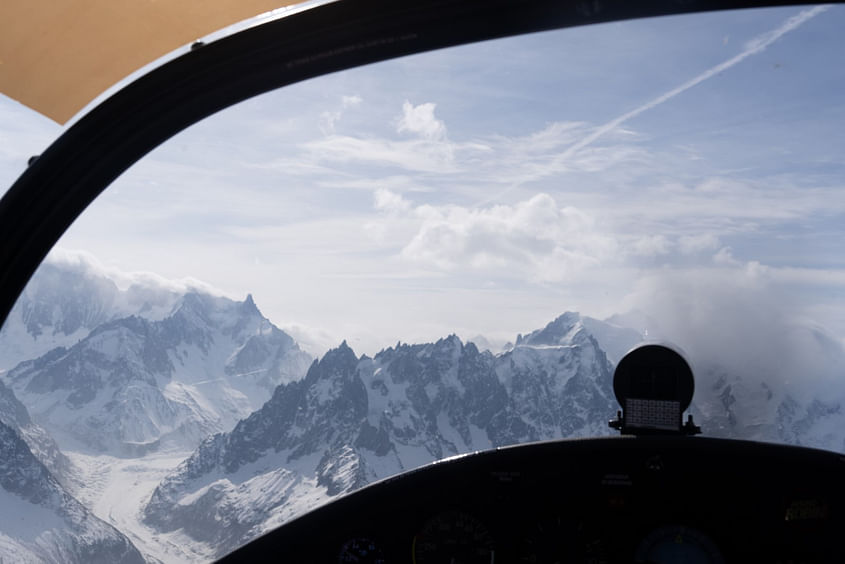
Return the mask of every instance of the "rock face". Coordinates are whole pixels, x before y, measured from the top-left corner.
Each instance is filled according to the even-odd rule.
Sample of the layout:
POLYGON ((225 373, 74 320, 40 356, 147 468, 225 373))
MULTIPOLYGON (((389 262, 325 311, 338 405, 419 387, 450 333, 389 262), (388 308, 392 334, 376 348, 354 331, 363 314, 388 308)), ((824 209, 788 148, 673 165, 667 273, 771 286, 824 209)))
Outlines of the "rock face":
POLYGON ((243 302, 192 292, 181 297, 171 314, 158 321, 132 316, 102 323, 71 348, 58 347, 36 359, 23 362, 3 376, 6 382, 29 409, 33 417, 61 442, 123 456, 137 456, 164 446, 193 448, 207 435, 231 428, 236 421, 263 405, 278 384, 301 378, 311 360, 292 339, 262 316, 249 295, 243 302))
POLYGON ((49 471, 31 452, 28 445, 12 427, 0 421, 0 535, 0 552, 5 560, 19 562, 90 563, 144 563, 142 556, 129 540, 115 529, 95 517, 63 489, 49 471))
POLYGON ((503 445, 553 438, 608 434, 607 419, 613 413, 612 366, 577 314, 561 317, 543 331, 521 339, 514 349, 497 357, 451 335, 434 343, 415 345, 399 344, 372 357, 357 357, 345 342, 313 364, 303 380, 279 386, 266 404, 227 433, 208 438, 178 470, 159 485, 145 511, 145 521, 163 531, 181 529, 194 538, 212 544, 220 555, 332 496, 348 492, 373 481, 451 455, 503 445))
POLYGON ((12 391, 0 381, 0 421, 16 432, 26 443, 32 453, 51 473, 60 483, 67 484, 70 479, 72 466, 70 461, 61 451, 51 436, 41 427, 33 422, 24 405, 17 399, 12 391))

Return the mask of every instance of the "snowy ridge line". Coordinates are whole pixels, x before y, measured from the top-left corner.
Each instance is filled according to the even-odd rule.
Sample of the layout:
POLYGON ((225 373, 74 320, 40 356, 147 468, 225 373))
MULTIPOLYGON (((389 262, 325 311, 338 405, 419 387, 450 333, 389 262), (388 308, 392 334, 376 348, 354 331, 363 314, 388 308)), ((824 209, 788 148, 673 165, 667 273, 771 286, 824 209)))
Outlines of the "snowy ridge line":
POLYGON ((378 353, 374 358, 356 356, 345 342, 313 364, 303 380, 279 386, 266 404, 227 433, 208 438, 178 469, 160 482, 144 510, 144 524, 163 533, 182 532, 203 543, 211 543, 219 557, 262 532, 310 508, 312 502, 349 492, 373 481, 441 459, 509 444, 568 436, 591 436, 608 433, 606 421, 613 405, 610 375, 612 368, 593 338, 585 334, 577 319, 550 345, 533 338, 523 349, 496 356, 452 335, 433 343, 417 345, 401 344, 378 353), (261 496, 252 495, 260 483, 261 496), (582 403, 595 406, 584 410, 582 403))

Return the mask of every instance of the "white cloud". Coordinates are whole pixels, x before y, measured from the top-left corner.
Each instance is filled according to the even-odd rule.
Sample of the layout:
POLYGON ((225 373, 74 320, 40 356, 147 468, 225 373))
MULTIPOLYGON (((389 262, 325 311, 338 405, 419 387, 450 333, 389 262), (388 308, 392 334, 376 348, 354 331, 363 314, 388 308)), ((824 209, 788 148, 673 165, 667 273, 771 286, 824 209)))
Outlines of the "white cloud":
POLYGON ((304 147, 309 154, 308 157, 317 161, 330 161, 342 163, 369 163, 377 165, 397 167, 407 172, 426 172, 445 174, 456 172, 453 147, 451 144, 424 139, 416 139, 405 141, 396 141, 373 137, 361 138, 337 135, 332 135, 323 139, 305 143, 304 147))
MULTIPOLYGON (((645 312, 655 321, 655 327, 649 327, 649 333, 658 338, 665 338, 678 345, 690 355, 694 368, 719 365, 733 377, 740 376, 746 383, 773 382, 792 382, 805 392, 811 388, 812 381, 818 382, 832 376, 845 356, 842 346, 820 326, 803 322, 806 306, 796 301, 796 294, 786 286, 779 270, 751 262, 746 264, 736 263, 731 265, 685 269, 662 269, 651 272, 639 279, 625 302, 634 309, 645 312)), ((699 385, 709 386, 711 375, 699 370, 699 385)))
POLYGON ((393 212, 406 212, 410 210, 412 205, 409 201, 405 200, 402 196, 391 191, 385 188, 380 188, 375 191, 374 197, 375 199, 375 208, 382 211, 393 212))
POLYGON ((719 238, 712 234, 706 234, 689 235, 681 236, 678 241, 679 250, 684 254, 693 254, 706 251, 711 251, 717 249, 719 245, 719 238))
POLYGON ((415 106, 406 100, 403 105, 403 116, 398 120, 397 133, 408 132, 417 134, 428 140, 444 140, 446 137, 446 128, 445 124, 433 115, 437 104, 431 103, 425 103, 415 106))
POLYGON ((352 107, 358 106, 363 102, 363 98, 357 95, 353 95, 349 96, 345 94, 342 98, 342 107, 345 109, 352 107))
POLYGON ((413 216, 418 222, 418 229, 402 250, 402 257, 440 269, 452 270, 465 268, 494 271, 500 275, 546 282, 566 279, 585 269, 599 264, 616 250, 616 241, 595 228, 593 217, 573 207, 560 207, 550 195, 541 193, 529 199, 515 204, 474 208, 452 205, 440 206, 424 205, 413 208, 413 216))
POLYGON ((729 247, 722 247, 717 253, 713 255, 713 262, 718 265, 731 266, 735 266, 741 264, 733 256, 732 249, 729 247))
POLYGON ((106 266, 99 259, 89 252, 81 250, 73 250, 60 247, 54 247, 43 261, 48 264, 55 264, 70 268, 91 276, 100 276, 111 280, 119 288, 124 290, 132 286, 139 286, 143 288, 183 293, 190 291, 196 291, 220 297, 232 297, 225 292, 203 281, 190 277, 175 279, 169 279, 149 271, 126 271, 114 266, 106 266))
POLYGON ((342 118, 343 114, 346 109, 358 106, 364 101, 360 96, 354 95, 350 96, 344 94, 341 98, 341 110, 325 111, 320 114, 319 125, 321 132, 325 135, 329 135, 334 133, 336 123, 342 118))
POLYGON ((651 257, 668 254, 672 246, 669 240, 663 235, 644 235, 646 236, 637 237, 633 242, 631 246, 631 250, 634 255, 646 257, 651 257))
POLYGON ((300 347, 304 351, 316 358, 320 358, 330 349, 338 346, 344 338, 343 336, 333 335, 323 329, 296 323, 281 323, 280 328, 292 337, 300 347))

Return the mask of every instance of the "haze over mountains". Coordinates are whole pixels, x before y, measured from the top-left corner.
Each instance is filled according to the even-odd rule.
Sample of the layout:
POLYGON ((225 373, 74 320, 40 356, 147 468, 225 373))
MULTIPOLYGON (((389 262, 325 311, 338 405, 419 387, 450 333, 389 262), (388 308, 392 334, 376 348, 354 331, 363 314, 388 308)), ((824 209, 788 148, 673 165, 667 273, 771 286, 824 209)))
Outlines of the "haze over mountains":
POLYGON ((75 265, 45 264, 12 312, 8 331, 4 328, 0 342, 6 351, 35 351, 63 343, 6 371, 4 379, 37 420, 55 436, 98 451, 120 454, 142 453, 153 449, 195 447, 206 435, 228 429, 262 405, 279 383, 300 379, 312 360, 292 339, 262 316, 249 295, 242 303, 189 288, 180 294, 166 287, 133 285, 122 291, 101 273, 75 265))
MULTIPOLYGON (((495 355, 451 334, 431 343, 394 345, 371 357, 357 354, 344 342, 313 362, 289 336, 263 317, 250 295, 241 302, 215 295, 202 287, 173 287, 154 280, 121 288, 106 275, 81 263, 63 261, 43 264, 0 334, 4 372, 0 373, 0 447, 19 453, 0 466, 0 494, 14 501, 0 506, 0 553, 57 561, 94 557, 175 561, 216 557, 320 503, 373 481, 454 454, 529 441, 611 434, 606 423, 617 411, 611 383, 614 364, 632 346, 643 340, 640 330, 579 315, 550 313, 548 325, 515 337, 511 348, 495 355), (50 515, 45 531, 15 527, 4 508, 13 506, 50 515), (104 491, 130 489, 132 479, 137 505, 119 512, 106 501, 93 502, 104 491), (95 506, 99 516, 122 528, 141 549, 138 553, 128 539, 90 514, 95 506), (192 550, 172 553, 160 547, 165 537, 192 550), (101 552, 72 551, 81 546, 101 547, 101 552), (85 501, 87 510, 71 494, 85 501)), ((804 444, 845 452, 845 414, 842 397, 801 394, 779 378, 760 378, 734 366, 693 358, 699 383, 692 411, 706 434, 804 444)), ((795 337, 812 342, 816 366, 845 360, 841 345, 813 328, 795 327, 795 337)))

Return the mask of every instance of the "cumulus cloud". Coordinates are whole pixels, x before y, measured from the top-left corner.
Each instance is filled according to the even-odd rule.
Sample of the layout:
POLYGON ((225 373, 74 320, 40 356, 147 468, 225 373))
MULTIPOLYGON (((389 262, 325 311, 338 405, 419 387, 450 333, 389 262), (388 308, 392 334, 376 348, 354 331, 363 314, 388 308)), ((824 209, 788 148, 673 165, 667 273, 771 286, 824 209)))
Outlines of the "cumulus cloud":
POLYGON ((597 230, 591 216, 573 207, 561 206, 549 195, 542 193, 513 205, 500 205, 476 208, 453 205, 436 206, 424 205, 414 207, 396 195, 383 190, 376 193, 376 205, 385 210, 404 210, 410 212, 409 217, 417 222, 416 232, 403 248, 401 254, 406 259, 446 270, 465 268, 491 270, 541 281, 551 281, 565 279, 586 268, 597 265, 616 250, 616 241, 597 230))
POLYGON ((713 255, 713 262, 718 265, 729 266, 735 266, 741 264, 734 258, 732 250, 730 247, 722 247, 718 252, 713 255))
POLYGON ((410 202, 404 199, 401 195, 397 194, 386 188, 380 188, 375 191, 374 197, 376 209, 389 212, 406 212, 410 210, 412 206, 410 202))
MULTIPOLYGON (((630 216, 608 219, 577 206, 561 206, 552 195, 543 192, 511 204, 442 205, 415 204, 394 190, 379 188, 373 192, 373 206, 380 214, 364 225, 372 240, 399 249, 403 258, 431 268, 454 272, 472 270, 503 274, 511 278, 544 283, 567 280, 592 268, 642 268, 644 260, 658 259, 664 264, 677 266, 703 262, 711 268, 735 267, 741 264, 730 247, 714 234, 696 232, 700 225, 688 221, 676 222, 646 221, 645 211, 634 221, 630 216)), ((744 227, 733 223, 733 237, 744 229, 754 230, 754 225, 744 227)), ((766 267, 755 261, 745 265, 750 269, 766 267)))
MULTIPOLYGON (((396 133, 412 133, 411 139, 394 140, 381 137, 354 137, 334 134, 334 124, 340 119, 341 111, 325 113, 321 127, 327 138, 304 144, 309 159, 317 161, 331 161, 344 163, 361 162, 397 167, 407 171, 430 172, 440 174, 452 174, 458 171, 455 165, 455 151, 459 150, 470 153, 485 149, 475 144, 456 145, 447 139, 445 123, 434 116, 436 104, 427 102, 416 106, 405 100, 401 115, 396 122, 396 133)), ((345 100, 345 107, 359 104, 353 99, 345 100)))
POLYGON ((426 139, 433 140, 442 140, 446 138, 446 127, 444 123, 435 117, 434 112, 437 104, 432 103, 425 103, 415 106, 408 101, 405 101, 402 108, 403 113, 398 122, 397 129, 398 133, 409 132, 419 135, 426 139))

